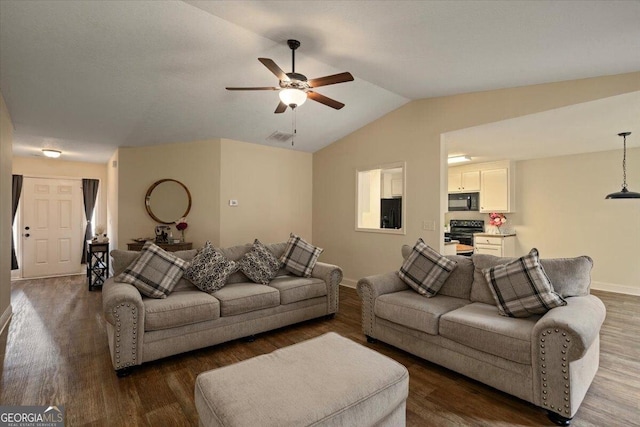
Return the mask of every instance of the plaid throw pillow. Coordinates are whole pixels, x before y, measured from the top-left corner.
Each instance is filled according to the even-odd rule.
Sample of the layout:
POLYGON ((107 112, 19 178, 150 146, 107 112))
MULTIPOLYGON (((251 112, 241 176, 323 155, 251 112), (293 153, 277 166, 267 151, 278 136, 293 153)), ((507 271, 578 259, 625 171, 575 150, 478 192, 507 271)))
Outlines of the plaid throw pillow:
POLYGON ((399 273, 399 277, 413 289, 423 296, 428 297, 435 296, 458 263, 447 258, 425 244, 423 240, 419 238, 412 251, 406 259, 400 269, 399 273))
POLYGON ((300 237, 292 233, 291 233, 287 246, 281 258, 281 262, 284 264, 284 268, 291 273, 297 276, 304 277, 310 277, 313 269, 323 249, 312 245, 300 237))
POLYGON ((553 308, 568 304, 561 296, 555 292, 551 283, 540 262, 537 249, 533 248, 529 254, 511 262, 481 270, 489 285, 489 287, 497 304, 498 310, 501 315, 511 317, 527 317, 533 314, 543 314, 553 308))
POLYGON ((277 257, 265 246, 257 239, 255 239, 252 249, 243 256, 238 263, 241 270, 248 278, 256 283, 267 284, 276 276, 281 264, 277 257))
POLYGON ((234 261, 229 260, 223 255, 215 250, 210 241, 207 241, 204 246, 195 256, 189 266, 185 270, 184 277, 191 282, 201 290, 208 293, 212 293, 222 288, 226 283, 228 276, 238 270, 240 266, 234 261))
POLYGON ((147 242, 143 247, 139 257, 120 274, 115 280, 121 282, 128 283, 134 285, 143 295, 154 298, 166 298, 170 293, 182 277, 187 266, 188 262, 179 258, 173 254, 168 252, 151 242, 147 242))

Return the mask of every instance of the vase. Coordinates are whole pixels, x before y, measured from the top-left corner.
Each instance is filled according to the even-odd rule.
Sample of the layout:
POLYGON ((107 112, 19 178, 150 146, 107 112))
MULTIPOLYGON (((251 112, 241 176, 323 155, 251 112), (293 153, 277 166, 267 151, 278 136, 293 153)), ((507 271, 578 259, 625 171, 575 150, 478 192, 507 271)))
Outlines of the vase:
POLYGON ((185 235, 184 230, 181 230, 181 242, 184 243, 186 242, 185 237, 185 235))

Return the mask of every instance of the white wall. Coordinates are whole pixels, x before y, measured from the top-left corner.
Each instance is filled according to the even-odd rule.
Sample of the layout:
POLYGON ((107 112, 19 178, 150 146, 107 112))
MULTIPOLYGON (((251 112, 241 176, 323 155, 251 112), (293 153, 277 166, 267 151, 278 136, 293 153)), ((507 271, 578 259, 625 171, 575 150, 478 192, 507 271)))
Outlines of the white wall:
POLYGON ((107 232, 110 242, 110 248, 114 249, 118 247, 118 199, 119 183, 118 174, 119 150, 116 150, 107 163, 106 198, 106 216, 107 232))
MULTIPOLYGON (((11 234, 12 212, 12 159, 13 125, 6 105, 2 95, 0 92, 0 332, 6 333, 5 327, 9 320, 12 312, 10 303, 11 285, 11 234)), ((4 345, 1 350, 4 352, 4 345)))

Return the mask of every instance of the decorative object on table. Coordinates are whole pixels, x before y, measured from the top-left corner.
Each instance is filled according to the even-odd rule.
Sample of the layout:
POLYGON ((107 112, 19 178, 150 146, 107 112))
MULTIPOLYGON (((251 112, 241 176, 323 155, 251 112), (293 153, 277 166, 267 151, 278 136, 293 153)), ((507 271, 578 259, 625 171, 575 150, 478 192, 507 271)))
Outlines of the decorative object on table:
POLYGON ((507 219, 504 214, 500 213, 490 213, 489 215, 490 219, 489 224, 496 227, 497 232, 495 233, 498 234, 502 234, 500 228, 503 225, 507 222, 507 219))
POLYGON ((185 243, 185 231, 188 227, 188 225, 186 217, 181 218, 175 222, 176 226, 176 229, 181 232, 181 241, 185 243))
POLYGON ((155 243, 169 243, 169 232, 171 229, 171 227, 167 225, 157 225, 155 228, 155 243))
POLYGON ((107 243, 109 242, 109 238, 107 236, 106 231, 106 227, 102 224, 97 224, 95 228, 95 235, 92 241, 98 243, 107 243))
POLYGON ((626 137, 632 133, 630 132, 622 132, 617 135, 623 137, 623 159, 622 163, 623 175, 623 182, 621 191, 613 193, 608 194, 605 199, 636 199, 640 198, 640 193, 630 191, 627 189, 626 176, 626 137))

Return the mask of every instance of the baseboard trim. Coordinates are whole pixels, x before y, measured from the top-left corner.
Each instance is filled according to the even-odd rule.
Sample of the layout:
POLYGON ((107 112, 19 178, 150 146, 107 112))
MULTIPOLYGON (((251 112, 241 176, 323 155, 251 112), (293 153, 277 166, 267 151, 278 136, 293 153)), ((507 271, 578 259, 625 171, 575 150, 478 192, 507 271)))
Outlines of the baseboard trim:
POLYGON ((1 336, 4 332, 6 326, 7 327, 12 316, 12 307, 10 303, 7 308, 5 310, 0 317, 0 334, 1 336))
POLYGON ((635 287, 624 285, 602 282, 592 281, 591 289, 604 291, 617 293, 638 296, 640 296, 640 287, 635 287))
POLYGON ((344 278, 343 279, 340 285, 351 288, 355 289, 357 284, 357 281, 355 280, 344 278))

